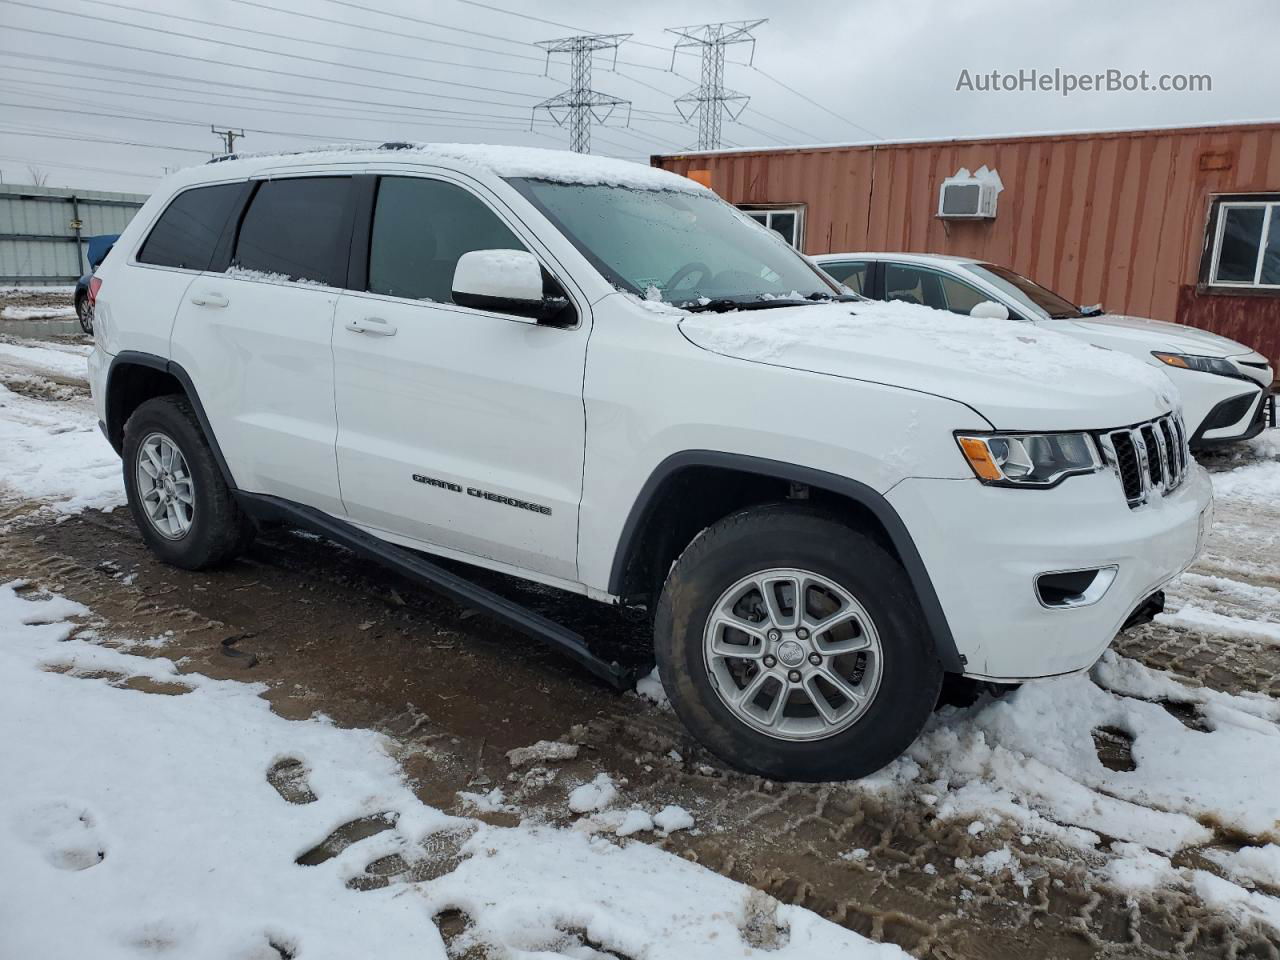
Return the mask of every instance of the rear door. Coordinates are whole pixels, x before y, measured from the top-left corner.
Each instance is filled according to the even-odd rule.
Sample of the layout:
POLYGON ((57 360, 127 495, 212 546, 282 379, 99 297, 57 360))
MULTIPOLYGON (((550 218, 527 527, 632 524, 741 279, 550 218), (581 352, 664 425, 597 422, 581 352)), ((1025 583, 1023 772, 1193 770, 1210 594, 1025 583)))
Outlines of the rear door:
POLYGON ((334 312, 345 278, 352 222, 352 178, 308 176, 268 179, 258 182, 238 223, 230 227, 224 259, 196 278, 187 290, 175 324, 172 355, 191 376, 237 484, 244 490, 278 496, 340 515, 342 511, 334 453, 336 426, 331 342, 334 312))
POLYGON ((352 271, 354 289, 341 298, 333 333, 338 425, 337 455, 344 502, 352 520, 391 534, 567 579, 576 579, 577 514, 581 493, 585 428, 582 392, 588 332, 585 298, 571 291, 578 321, 567 328, 541 326, 519 317, 454 305, 451 294, 454 269, 461 254, 477 249, 526 249, 555 273, 549 254, 497 198, 464 179, 442 176, 385 176, 369 186, 367 237, 358 221, 353 262, 365 260, 368 269, 352 271))

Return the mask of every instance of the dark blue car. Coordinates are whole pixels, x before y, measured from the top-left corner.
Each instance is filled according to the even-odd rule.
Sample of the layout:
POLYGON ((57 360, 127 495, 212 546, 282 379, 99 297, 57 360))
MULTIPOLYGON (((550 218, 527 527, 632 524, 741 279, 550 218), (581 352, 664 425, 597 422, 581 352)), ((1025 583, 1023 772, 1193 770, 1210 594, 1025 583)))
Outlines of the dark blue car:
POLYGON ((90 272, 80 277, 76 285, 74 297, 74 304, 80 324, 86 334, 92 334, 94 306, 90 284, 94 273, 109 253, 119 235, 99 235, 86 238, 88 262, 90 266, 90 272))

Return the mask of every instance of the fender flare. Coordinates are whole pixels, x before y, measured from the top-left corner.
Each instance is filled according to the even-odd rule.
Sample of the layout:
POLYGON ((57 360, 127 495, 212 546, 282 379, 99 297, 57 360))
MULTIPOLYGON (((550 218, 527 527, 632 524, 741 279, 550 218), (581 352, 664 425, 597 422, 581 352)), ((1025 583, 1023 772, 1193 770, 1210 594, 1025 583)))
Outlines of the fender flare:
MULTIPOLYGON (((125 350, 116 355, 111 361, 106 378, 107 385, 105 403, 106 424, 110 424, 112 420, 111 397, 111 381, 120 366, 141 366, 157 370, 172 376, 178 381, 192 407, 217 464, 229 489, 235 492, 238 488, 231 471, 217 441, 210 422, 191 377, 181 364, 154 354, 131 350, 125 350)), ((108 430, 108 439, 119 453, 122 448, 123 422, 120 435, 112 437, 108 430)))
POLYGON ((628 558, 652 503, 664 481, 676 472, 689 467, 712 467, 739 471, 823 489, 846 497, 869 510, 881 524, 897 552, 916 594, 934 642, 936 652, 945 670, 956 673, 964 673, 966 660, 960 653, 931 579, 910 533, 897 512, 883 495, 864 483, 832 473, 790 463, 745 455, 706 450, 686 450, 671 455, 658 464, 643 485, 625 521, 612 561, 608 589, 611 594, 621 595, 628 558))

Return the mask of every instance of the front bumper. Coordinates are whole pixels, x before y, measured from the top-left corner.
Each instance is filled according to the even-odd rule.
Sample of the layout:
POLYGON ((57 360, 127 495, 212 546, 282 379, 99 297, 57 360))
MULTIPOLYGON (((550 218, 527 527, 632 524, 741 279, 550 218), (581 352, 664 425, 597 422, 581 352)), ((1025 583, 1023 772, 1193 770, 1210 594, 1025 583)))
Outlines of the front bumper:
POLYGON ((1276 426, 1276 397, 1269 389, 1245 393, 1221 402, 1212 408, 1192 436, 1190 442, 1194 449, 1208 449, 1253 438, 1269 426, 1276 426))
POLYGON ((1206 471, 1193 464, 1184 482, 1169 494, 1130 510, 1116 475, 1109 470, 1069 480, 1050 490, 1015 490, 985 486, 975 480, 907 479, 886 495, 913 536, 949 624, 968 676, 1008 683, 1074 672, 1091 667, 1139 605, 1194 561, 1212 521, 1212 487, 1206 471), (1099 600, 1084 606, 1045 607, 1036 591, 1036 577, 1046 572, 1110 566, 1116 566, 1116 576, 1099 600))

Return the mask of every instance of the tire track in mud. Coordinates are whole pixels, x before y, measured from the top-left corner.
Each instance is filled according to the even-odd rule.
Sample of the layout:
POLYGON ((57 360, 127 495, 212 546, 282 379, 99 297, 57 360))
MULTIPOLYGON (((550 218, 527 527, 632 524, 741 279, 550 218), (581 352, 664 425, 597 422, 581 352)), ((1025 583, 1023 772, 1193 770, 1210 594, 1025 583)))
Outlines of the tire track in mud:
MULTIPOLYGON (((89 513, 57 523, 32 519, 12 524, 0 540, 0 570, 6 578, 24 577, 90 606, 99 619, 88 627, 103 637, 164 638, 153 652, 179 660, 182 670, 265 682, 273 709, 292 718, 323 712, 340 724, 377 728, 399 738, 403 766, 423 801, 461 813, 456 793, 501 787, 520 801, 522 815, 570 823, 564 799, 569 789, 604 768, 617 780, 627 802, 650 809, 677 802, 694 812, 699 829, 653 841, 670 851, 869 936, 899 944, 919 957, 1280 957, 1273 933, 1234 925, 1176 889, 1132 900, 1101 885, 1080 854, 998 829, 971 836, 964 822, 944 822, 922 801, 887 800, 848 785, 782 785, 729 771, 694 744, 672 715, 631 696, 617 697, 562 660, 441 598, 425 594, 327 544, 283 531, 268 531, 247 557, 218 572, 193 574, 158 565, 143 548, 126 512, 89 513), (542 738, 580 744, 578 759, 514 771, 503 754, 542 738), (973 862, 1007 844, 1015 847, 1017 872, 982 873, 973 862)), ((1119 642, 1122 653, 1221 689, 1278 692, 1276 651, 1246 649, 1172 627, 1152 625, 1119 642)), ((607 635, 618 644, 644 643, 647 626, 633 614, 531 588, 513 588, 522 601, 569 620, 587 636, 607 635)), ((389 870, 388 882, 412 882, 413 871, 389 870)), ((493 823, 515 822, 510 812, 480 814, 493 823)))

